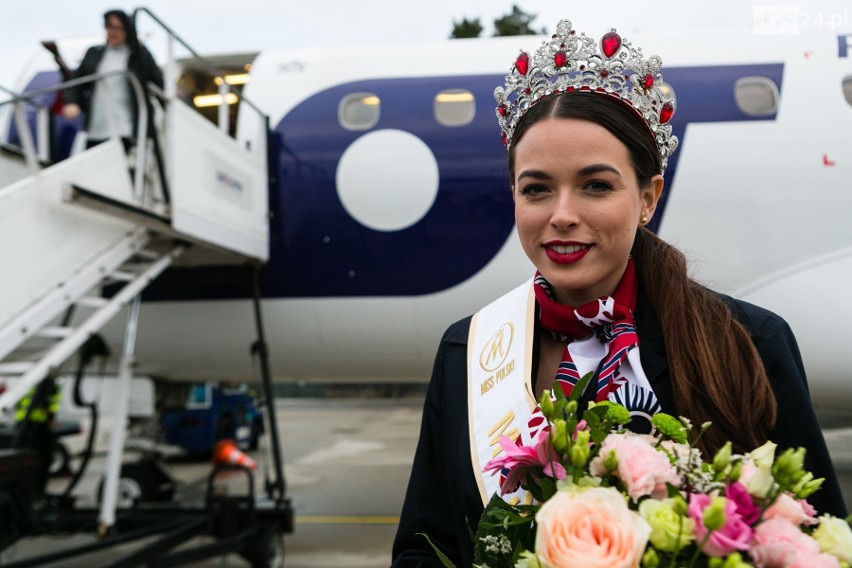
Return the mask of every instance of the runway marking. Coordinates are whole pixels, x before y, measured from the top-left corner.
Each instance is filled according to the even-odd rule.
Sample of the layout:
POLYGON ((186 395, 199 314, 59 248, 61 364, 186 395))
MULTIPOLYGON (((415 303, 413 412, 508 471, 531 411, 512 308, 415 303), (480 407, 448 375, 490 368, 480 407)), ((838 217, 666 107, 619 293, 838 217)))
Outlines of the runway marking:
POLYGON ((398 516, 306 516, 296 515, 295 520, 295 524, 391 524, 398 524, 400 519, 398 516))

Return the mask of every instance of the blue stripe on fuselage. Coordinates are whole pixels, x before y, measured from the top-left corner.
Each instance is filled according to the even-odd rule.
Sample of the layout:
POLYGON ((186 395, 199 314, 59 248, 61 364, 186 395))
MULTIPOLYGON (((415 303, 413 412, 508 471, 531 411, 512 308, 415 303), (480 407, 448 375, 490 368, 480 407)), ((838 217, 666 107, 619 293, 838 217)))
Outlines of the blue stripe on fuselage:
MULTIPOLYGON (((379 79, 353 82, 331 88, 310 97, 290 111, 274 128, 272 149, 274 181, 271 187, 271 257, 263 272, 263 295, 270 298, 297 297, 407 296, 437 292, 462 283, 484 267, 505 243, 513 228, 513 208, 506 175, 506 153, 500 141, 494 113, 493 88, 503 80, 502 76, 379 79), (335 189, 335 172, 342 153, 360 136, 379 129, 396 129, 410 132, 426 143, 436 157, 440 172, 438 194, 430 211, 415 225, 398 231, 378 231, 359 224, 344 208, 335 189), (433 117, 433 98, 441 90, 460 87, 472 91, 476 100, 475 120, 462 128, 442 127, 433 117), (338 104, 345 95, 358 92, 374 93, 381 101, 380 121, 369 131, 352 132, 338 124, 338 104)), ((687 123, 774 120, 775 114, 756 118, 739 111, 734 98, 735 80, 754 75, 771 78, 781 90, 783 64, 667 68, 665 80, 675 88, 678 109, 671 124, 683 147, 687 123)), ((173 269, 162 277, 147 297, 159 299, 203 299, 245 297, 248 290, 242 273, 231 268, 173 269)), ((680 151, 669 160, 666 178, 667 192, 654 219, 662 219, 680 151)))

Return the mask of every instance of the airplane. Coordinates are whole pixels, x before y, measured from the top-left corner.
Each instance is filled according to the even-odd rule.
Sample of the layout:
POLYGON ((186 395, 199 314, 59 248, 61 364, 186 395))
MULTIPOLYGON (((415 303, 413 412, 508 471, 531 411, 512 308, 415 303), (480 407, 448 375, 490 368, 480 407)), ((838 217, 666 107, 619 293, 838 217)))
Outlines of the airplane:
MULTIPOLYGON (((436 44, 276 50, 209 57, 241 85, 241 93, 270 117, 269 259, 262 271, 261 289, 274 380, 286 382, 427 382, 441 331, 531 277, 533 269, 517 241, 506 169, 506 153, 499 137, 492 94, 522 47, 535 49, 540 37, 450 40, 436 44)), ((833 21, 818 33, 794 35, 706 29, 638 30, 623 35, 646 52, 663 54, 663 74, 677 101, 673 127, 681 143, 666 171, 666 190, 652 228, 687 254, 696 278, 710 287, 776 311, 791 324, 801 348, 815 407, 824 424, 849 424, 852 384, 847 375, 845 322, 852 318, 852 308, 836 299, 838 287, 852 276, 852 228, 846 218, 852 207, 852 156, 847 139, 852 127, 852 25, 833 21)), ((246 361, 248 344, 234 338, 254 337, 243 266, 178 266, 167 271, 147 289, 140 318, 136 372, 174 381, 257 380, 246 361)), ((219 92, 197 65, 185 59, 168 69, 178 97, 208 114, 219 112, 196 97, 219 92)), ((59 81, 55 64, 44 54, 24 71, 19 91, 59 81)), ((258 144, 258 129, 243 126, 245 103, 237 97, 229 103, 237 141, 246 148, 258 144)), ((106 336, 118 343, 124 327, 119 320, 105 327, 106 336)), ((72 68, 83 52, 59 42, 72 68)), ((0 142, 10 139, 10 116, 0 123, 0 142)))

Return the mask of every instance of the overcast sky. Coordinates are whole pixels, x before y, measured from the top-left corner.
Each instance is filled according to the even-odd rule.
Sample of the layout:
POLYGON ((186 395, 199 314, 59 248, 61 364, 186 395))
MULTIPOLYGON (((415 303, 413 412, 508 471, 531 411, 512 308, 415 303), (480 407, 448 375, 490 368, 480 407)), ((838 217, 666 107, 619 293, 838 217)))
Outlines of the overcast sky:
MULTIPOLYGON (((0 18, 0 86, 13 86, 23 63, 38 49, 41 40, 63 37, 103 35, 101 14, 109 8, 130 10, 145 5, 200 52, 208 55, 239 51, 257 51, 269 48, 307 47, 321 45, 341 46, 442 40, 450 34, 453 21, 466 17, 479 18, 489 36, 493 31, 493 19, 511 11, 513 0, 300 0, 148 0, 143 4, 97 0, 0 0, 2 11, 0 18)), ((667 26, 693 27, 697 25, 739 28, 753 26, 754 5, 789 6, 794 2, 763 0, 612 0, 579 2, 575 0, 516 0, 523 10, 537 15, 534 27, 553 29, 558 20, 565 17, 572 19, 577 29, 600 34, 609 27, 616 27, 623 32, 667 26)), ((849 16, 848 0, 808 1, 800 2, 806 10, 849 16)), ((150 28, 150 20, 139 22, 143 33, 150 28)))
MULTIPOLYGON (((513 0, 374 0, 364 1, 342 0, 235 0, 148 0, 143 4, 97 0, 0 0, 3 14, 0 18, 0 85, 9 87, 14 84, 22 65, 45 39, 103 34, 101 14, 112 7, 131 11, 140 4, 146 6, 203 54, 323 45, 341 46, 442 40, 450 34, 453 21, 466 17, 479 18, 489 36, 493 31, 493 19, 511 11, 513 0)), ((539 15, 533 25, 552 29, 560 18, 571 17, 579 29, 614 26, 624 29, 667 17, 684 25, 698 21, 719 25, 734 23, 750 25, 751 3, 747 0, 689 0, 654 0, 652 10, 635 1, 594 2, 596 6, 611 6, 615 9, 592 9, 589 4, 571 0, 518 0, 522 10, 539 15)), ((140 23, 143 33, 150 25, 150 21, 140 23)))

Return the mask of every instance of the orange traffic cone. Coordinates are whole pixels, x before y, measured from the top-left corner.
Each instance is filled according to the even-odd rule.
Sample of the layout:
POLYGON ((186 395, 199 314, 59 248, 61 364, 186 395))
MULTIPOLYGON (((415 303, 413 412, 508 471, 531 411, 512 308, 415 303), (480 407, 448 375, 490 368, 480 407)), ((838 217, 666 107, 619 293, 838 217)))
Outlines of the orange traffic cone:
POLYGON ((216 443, 213 452, 213 462, 216 464, 230 464, 243 466, 252 470, 256 470, 256 462, 250 457, 238 449, 234 441, 230 439, 226 439, 216 443))

